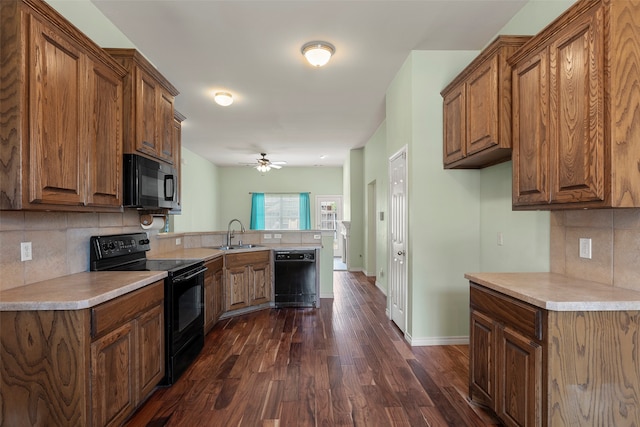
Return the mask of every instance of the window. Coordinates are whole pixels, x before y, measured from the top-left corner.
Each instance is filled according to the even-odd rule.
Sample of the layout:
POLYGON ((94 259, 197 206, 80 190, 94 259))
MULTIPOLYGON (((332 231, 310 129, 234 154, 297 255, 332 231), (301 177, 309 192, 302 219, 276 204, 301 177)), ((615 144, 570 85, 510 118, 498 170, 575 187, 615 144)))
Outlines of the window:
POLYGON ((300 196, 297 194, 265 194, 265 229, 269 230, 271 229, 276 230, 280 229, 295 230, 299 230, 300 208, 300 196))
POLYGON ((252 193, 251 221, 250 229, 281 230, 305 230, 310 229, 310 208, 309 193, 252 193))

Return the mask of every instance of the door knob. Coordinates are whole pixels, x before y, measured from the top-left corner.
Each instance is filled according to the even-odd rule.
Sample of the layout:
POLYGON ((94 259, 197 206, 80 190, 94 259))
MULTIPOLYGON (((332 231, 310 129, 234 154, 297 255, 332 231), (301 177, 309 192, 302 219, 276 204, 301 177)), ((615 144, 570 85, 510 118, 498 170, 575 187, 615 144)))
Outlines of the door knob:
POLYGON ((397 255, 400 256, 404 255, 406 253, 402 250, 401 250, 399 251, 398 251, 397 255))

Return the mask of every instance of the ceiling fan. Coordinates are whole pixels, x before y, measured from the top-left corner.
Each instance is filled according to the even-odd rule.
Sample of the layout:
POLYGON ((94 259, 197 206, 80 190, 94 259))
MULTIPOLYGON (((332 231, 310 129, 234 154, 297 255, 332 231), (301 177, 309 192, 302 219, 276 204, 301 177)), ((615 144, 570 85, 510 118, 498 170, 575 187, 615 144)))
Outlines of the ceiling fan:
POLYGON ((257 159, 257 165, 254 166, 258 171, 263 172, 267 172, 272 168, 276 169, 280 169, 280 168, 287 163, 284 161, 276 161, 272 162, 266 158, 266 153, 260 153, 263 158, 257 159))

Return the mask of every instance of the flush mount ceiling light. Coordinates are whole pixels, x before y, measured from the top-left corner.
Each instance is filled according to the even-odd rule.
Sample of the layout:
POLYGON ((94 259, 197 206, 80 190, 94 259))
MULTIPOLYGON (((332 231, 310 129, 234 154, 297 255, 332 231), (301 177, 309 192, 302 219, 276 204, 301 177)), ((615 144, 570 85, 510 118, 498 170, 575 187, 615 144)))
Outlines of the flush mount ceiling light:
POLYGON ((310 64, 316 67, 321 67, 328 63, 335 50, 334 46, 327 42, 319 41, 313 41, 303 45, 301 51, 302 53, 310 64))
POLYGON ((233 103, 233 99, 232 94, 231 94, 227 92, 216 92, 214 95, 214 101, 219 105, 224 106, 228 106, 232 104, 233 103))

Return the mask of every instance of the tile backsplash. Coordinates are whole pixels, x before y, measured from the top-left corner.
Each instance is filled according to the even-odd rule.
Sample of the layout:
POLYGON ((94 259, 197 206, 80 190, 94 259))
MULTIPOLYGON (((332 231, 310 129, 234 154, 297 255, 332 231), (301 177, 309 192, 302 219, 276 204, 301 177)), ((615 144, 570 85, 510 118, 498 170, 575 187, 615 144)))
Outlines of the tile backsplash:
POLYGON ((640 209, 605 209, 596 210, 557 211, 551 213, 551 235, 550 260, 551 272, 563 274, 571 277, 593 281, 612 286, 640 291, 640 209), (579 257, 579 238, 590 238, 592 242, 592 258, 588 259, 579 257))
POLYGON ((89 240, 92 235, 100 235, 142 231, 140 224, 138 212, 134 210, 126 210, 122 213, 71 213, 15 211, 0 211, 0 291, 41 281, 89 270, 89 240), (20 257, 20 242, 32 242, 32 260, 21 262, 20 257))
MULTIPOLYGON (((0 291, 71 274, 89 271, 89 241, 91 236, 136 232, 142 232, 138 211, 126 210, 122 213, 70 213, 14 211, 0 211, 0 291), (20 257, 20 242, 32 242, 32 260, 21 262, 20 257)), ((152 246, 146 256, 151 256, 185 248, 213 247, 222 245, 226 239, 226 232, 218 231, 195 233, 161 233, 157 230, 148 230, 152 246)), ((245 243, 257 244, 300 243, 319 244, 319 240, 314 237, 327 232, 311 231, 285 231, 269 232, 248 230, 245 234, 236 231, 235 244, 240 239, 245 243)))

